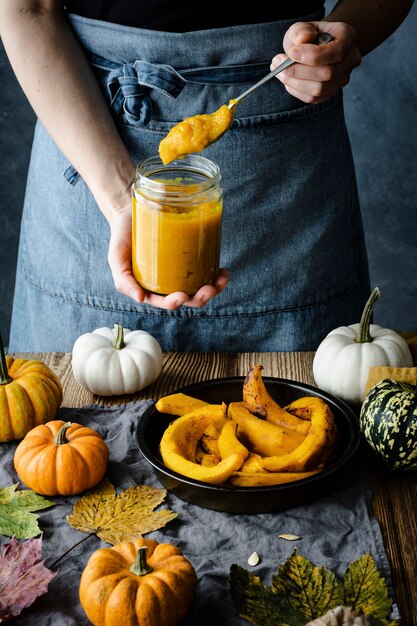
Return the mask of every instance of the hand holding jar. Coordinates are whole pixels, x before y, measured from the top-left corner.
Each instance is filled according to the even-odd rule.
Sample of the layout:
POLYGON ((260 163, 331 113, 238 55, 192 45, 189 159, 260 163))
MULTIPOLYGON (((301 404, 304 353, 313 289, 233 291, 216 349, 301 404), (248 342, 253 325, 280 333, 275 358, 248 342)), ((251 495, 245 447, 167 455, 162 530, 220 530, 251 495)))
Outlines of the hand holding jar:
POLYGON ((219 269, 219 260, 223 196, 220 184, 220 173, 217 165, 200 156, 189 155, 168 165, 162 165, 159 157, 151 157, 139 165, 133 191, 132 258, 133 273, 139 284, 147 293, 144 301, 157 306, 174 309, 184 304, 188 306, 203 306, 210 299, 222 291, 228 282, 228 270, 219 269))
MULTIPOLYGON (((118 291, 127 295, 138 302, 143 302, 159 308, 174 310, 184 305, 192 307, 202 307, 212 298, 222 292, 229 280, 229 270, 220 268, 209 284, 202 283, 193 295, 189 289, 182 289, 179 285, 165 294, 157 293, 146 286, 138 283, 132 271, 132 200, 130 189, 125 202, 121 202, 120 209, 113 212, 109 220, 111 231, 108 259, 115 285, 118 291)), ((144 241, 149 244, 151 240, 151 232, 143 231, 144 241)), ((138 179, 135 184, 136 188, 139 184, 138 179)), ((136 245, 136 237, 133 244, 136 245)))

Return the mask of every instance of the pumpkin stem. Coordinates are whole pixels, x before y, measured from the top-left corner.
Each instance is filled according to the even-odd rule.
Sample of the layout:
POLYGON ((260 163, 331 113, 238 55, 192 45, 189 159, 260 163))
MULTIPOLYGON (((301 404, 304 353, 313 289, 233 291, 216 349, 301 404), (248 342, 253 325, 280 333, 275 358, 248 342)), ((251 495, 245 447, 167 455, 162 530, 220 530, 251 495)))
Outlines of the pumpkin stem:
POLYGON ((61 427, 55 437, 54 441, 56 445, 62 445, 68 443, 69 441, 66 435, 66 431, 72 426, 72 422, 67 422, 61 427))
POLYGON ((114 330, 115 338, 113 342, 112 343, 113 348, 119 350, 125 347, 124 336, 124 330, 122 326, 117 324, 114 325, 114 330))
POLYGON ((146 546, 138 547, 138 552, 135 560, 133 564, 129 570, 136 575, 140 576, 145 575, 153 571, 153 568, 147 563, 146 556, 146 546))
POLYGON ((3 343, 2 338, 0 333, 0 385, 8 384, 13 381, 9 375, 6 361, 3 343))
POLYGON ((372 292, 367 301, 363 310, 359 326, 359 330, 358 335, 354 340, 358 343, 372 342, 373 339, 371 335, 369 330, 371 318, 376 302, 380 295, 380 291, 377 286, 372 292))

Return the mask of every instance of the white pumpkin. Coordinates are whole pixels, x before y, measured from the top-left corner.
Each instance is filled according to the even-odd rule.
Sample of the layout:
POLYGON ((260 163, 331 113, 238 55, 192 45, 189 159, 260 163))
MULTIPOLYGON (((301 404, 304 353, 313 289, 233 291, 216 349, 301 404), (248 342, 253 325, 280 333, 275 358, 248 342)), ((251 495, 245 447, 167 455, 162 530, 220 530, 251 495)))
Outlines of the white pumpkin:
POLYGON ((365 306, 360 323, 340 327, 330 332, 320 344, 316 352, 313 363, 313 373, 315 381, 318 387, 349 403, 356 404, 362 403, 365 398, 365 390, 370 368, 376 366, 409 367, 413 365, 413 360, 411 352, 405 340, 396 332, 369 322, 376 302, 380 294, 379 289, 375 287, 365 306))
POLYGON ((96 329, 92 332, 81 335, 74 344, 72 354, 72 370, 75 378, 82 387, 98 395, 109 396, 135 393, 153 383, 159 375, 162 369, 163 356, 160 345, 154 337, 145 331, 141 330, 132 331, 116 324, 113 330, 106 327, 96 329))

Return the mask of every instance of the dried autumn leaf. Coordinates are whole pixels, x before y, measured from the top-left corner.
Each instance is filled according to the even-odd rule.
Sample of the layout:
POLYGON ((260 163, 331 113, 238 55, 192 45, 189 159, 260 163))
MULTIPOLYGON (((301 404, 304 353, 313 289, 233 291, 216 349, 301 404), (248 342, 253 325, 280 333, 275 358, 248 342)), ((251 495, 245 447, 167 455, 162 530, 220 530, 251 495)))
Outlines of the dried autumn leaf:
POLYGON ((384 619, 391 611, 392 607, 392 603, 388 595, 388 591, 384 580, 380 575, 370 554, 366 554, 349 566, 343 578, 344 585, 345 601, 345 605, 353 605, 365 614, 369 614, 379 619, 384 619))
POLYGON ((106 478, 101 484, 90 490, 75 503, 73 515, 67 516, 68 523, 74 528, 83 532, 94 533, 103 540, 114 545, 124 541, 130 541, 164 526, 178 515, 167 508, 157 512, 153 510, 162 503, 166 495, 166 490, 143 485, 130 487, 118 495, 113 486, 106 478))
POLYGON ((332 571, 324 567, 317 567, 294 550, 292 554, 283 565, 279 565, 277 574, 272 579, 272 588, 275 593, 287 596, 292 607, 298 611, 307 621, 322 615, 327 611, 343 603, 343 588, 332 571))
POLYGON ((237 613, 243 618, 250 621, 257 626, 304 626, 305 620, 287 604, 287 599, 274 593, 270 588, 263 584, 260 578, 234 563, 230 568, 229 587, 229 591, 232 599, 236 607, 237 613))
POLYGON ((40 529, 37 521, 39 516, 33 513, 33 511, 38 511, 52 506, 56 503, 47 500, 30 489, 16 491, 18 484, 3 488, 0 488, 0 534, 12 537, 13 536, 24 539, 34 537, 40 534, 40 529))
MULTIPOLYGON (((372 614, 386 626, 395 626, 397 622, 389 621, 388 617, 392 606, 384 580, 379 574, 371 555, 367 554, 350 565, 341 582, 337 579, 333 572, 323 567, 317 567, 295 551, 283 565, 279 565, 277 573, 273 578, 271 588, 265 586, 257 576, 236 565, 231 566, 229 581, 230 594, 235 605, 237 613, 257 626, 304 626, 307 621, 322 617, 326 612, 341 605, 350 603, 352 609, 365 613, 372 614)), ((364 619, 363 623, 374 623, 371 618, 364 619)), ((317 624, 324 623, 317 619, 317 624)))
POLYGON ((0 623, 10 617, 19 615, 23 609, 28 607, 41 595, 47 592, 49 582, 57 574, 44 566, 42 558, 42 538, 28 540, 20 543, 13 537, 10 542, 4 545, 0 551, 0 623))

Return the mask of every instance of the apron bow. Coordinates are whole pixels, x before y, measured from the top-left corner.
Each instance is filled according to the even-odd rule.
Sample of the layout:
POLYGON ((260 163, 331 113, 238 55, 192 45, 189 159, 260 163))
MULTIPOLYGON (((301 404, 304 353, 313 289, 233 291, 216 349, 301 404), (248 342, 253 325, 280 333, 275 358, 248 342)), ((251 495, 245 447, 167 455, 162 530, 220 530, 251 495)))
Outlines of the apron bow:
POLYGON ((129 124, 145 127, 150 122, 152 115, 152 104, 149 94, 152 89, 162 92, 174 99, 181 93, 186 81, 175 69, 168 65, 160 65, 138 60, 133 63, 126 63, 111 70, 107 76, 106 87, 112 112, 117 117, 123 114, 129 124))

